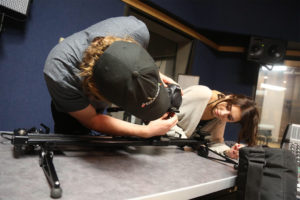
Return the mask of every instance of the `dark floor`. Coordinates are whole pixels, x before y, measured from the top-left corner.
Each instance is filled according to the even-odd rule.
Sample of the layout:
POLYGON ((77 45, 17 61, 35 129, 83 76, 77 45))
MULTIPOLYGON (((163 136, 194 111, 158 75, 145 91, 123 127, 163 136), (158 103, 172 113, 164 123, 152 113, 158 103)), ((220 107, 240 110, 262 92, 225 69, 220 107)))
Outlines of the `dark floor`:
POLYGON ((230 188, 232 189, 228 189, 220 191, 216 193, 209 194, 204 196, 192 199, 193 200, 234 200, 238 199, 236 197, 236 190, 235 192, 234 188, 230 188))

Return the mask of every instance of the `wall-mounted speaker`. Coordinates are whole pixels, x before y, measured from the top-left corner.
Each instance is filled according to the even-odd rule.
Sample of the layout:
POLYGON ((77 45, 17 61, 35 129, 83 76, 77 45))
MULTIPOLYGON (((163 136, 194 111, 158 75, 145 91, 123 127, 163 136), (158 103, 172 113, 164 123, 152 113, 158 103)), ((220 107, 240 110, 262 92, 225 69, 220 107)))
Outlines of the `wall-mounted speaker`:
POLYGON ((17 19, 21 19, 21 20, 26 18, 28 14, 29 8, 29 6, 31 2, 31 0, 0 0, 0 13, 4 13, 4 14, 12 17, 17 19))
POLYGON ((283 63, 283 62, 285 55, 287 42, 286 41, 267 38, 257 37, 251 37, 249 46, 247 54, 247 60, 253 61, 256 62, 263 64, 278 64, 283 63))

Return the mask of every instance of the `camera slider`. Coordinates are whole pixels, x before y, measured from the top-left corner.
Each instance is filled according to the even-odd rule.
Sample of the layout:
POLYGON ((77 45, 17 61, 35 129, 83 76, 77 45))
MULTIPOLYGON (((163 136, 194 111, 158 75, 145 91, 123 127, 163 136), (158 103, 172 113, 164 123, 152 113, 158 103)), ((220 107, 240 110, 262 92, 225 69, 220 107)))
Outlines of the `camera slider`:
POLYGON ((114 147, 137 146, 175 146, 182 148, 185 146, 189 146, 196 150, 199 155, 208 158, 208 152, 210 151, 224 158, 225 161, 215 158, 214 159, 229 163, 236 164, 234 161, 211 150, 209 148, 205 139, 205 135, 195 133, 193 139, 185 139, 173 137, 162 136, 146 139, 135 137, 111 136, 101 136, 54 134, 49 132, 49 130, 43 125, 46 130, 46 134, 42 130, 38 130, 34 128, 28 130, 26 129, 17 129, 9 133, 1 133, 1 136, 7 139, 10 139, 12 144, 14 145, 14 157, 17 158, 28 152, 38 152, 39 158, 39 165, 43 170, 51 188, 50 195, 53 198, 60 198, 62 195, 62 190, 59 179, 57 175, 53 160, 55 152, 66 147, 72 146, 96 149, 102 147, 114 147))
POLYGON ((16 159, 29 152, 37 151, 39 156, 39 165, 43 170, 51 188, 50 196, 53 198, 60 198, 62 195, 62 190, 59 179, 57 175, 53 160, 56 150, 60 150, 62 148, 70 146, 75 146, 96 149, 100 147, 113 147, 136 146, 169 146, 171 145, 180 147, 189 146, 196 148, 200 148, 197 146, 203 145, 203 142, 199 140, 193 139, 170 138, 163 136, 146 139, 134 137, 110 136, 100 136, 78 135, 65 135, 49 133, 44 133, 40 130, 32 129, 29 130, 25 129, 17 129, 10 133, 1 133, 2 136, 10 136, 10 138, 4 137, 11 140, 11 143, 14 145, 13 152, 16 159))

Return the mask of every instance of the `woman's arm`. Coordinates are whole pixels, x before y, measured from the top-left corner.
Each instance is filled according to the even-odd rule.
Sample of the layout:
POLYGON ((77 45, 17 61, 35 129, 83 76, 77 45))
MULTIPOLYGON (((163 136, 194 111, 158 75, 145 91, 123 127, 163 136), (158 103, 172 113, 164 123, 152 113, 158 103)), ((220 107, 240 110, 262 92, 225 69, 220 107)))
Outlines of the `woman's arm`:
POLYGON ((220 143, 224 142, 224 134, 225 130, 226 122, 223 122, 218 120, 216 124, 211 124, 212 127, 210 131, 209 131, 211 135, 211 141, 213 142, 220 143))
POLYGON ((172 116, 173 117, 167 119, 168 115, 167 113, 159 119, 152 121, 147 125, 139 125, 131 123, 111 117, 107 115, 97 114, 93 106, 89 105, 89 106, 82 110, 77 111, 68 113, 73 117, 76 118, 80 123, 89 128, 93 130, 112 135, 129 136, 136 136, 140 137, 147 138, 154 136, 164 135, 167 132, 174 126, 175 126, 178 120, 176 115, 172 116))

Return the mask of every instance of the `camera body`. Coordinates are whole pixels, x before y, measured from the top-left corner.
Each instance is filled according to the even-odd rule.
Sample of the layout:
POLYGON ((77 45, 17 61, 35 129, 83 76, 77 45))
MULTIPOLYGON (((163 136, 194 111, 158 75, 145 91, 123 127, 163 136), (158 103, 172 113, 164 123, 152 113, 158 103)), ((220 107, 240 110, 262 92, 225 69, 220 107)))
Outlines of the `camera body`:
POLYGON ((181 90, 180 86, 175 84, 168 84, 167 90, 169 95, 170 100, 170 104, 171 106, 168 110, 168 112, 179 112, 179 107, 180 107, 182 103, 182 99, 181 90))

